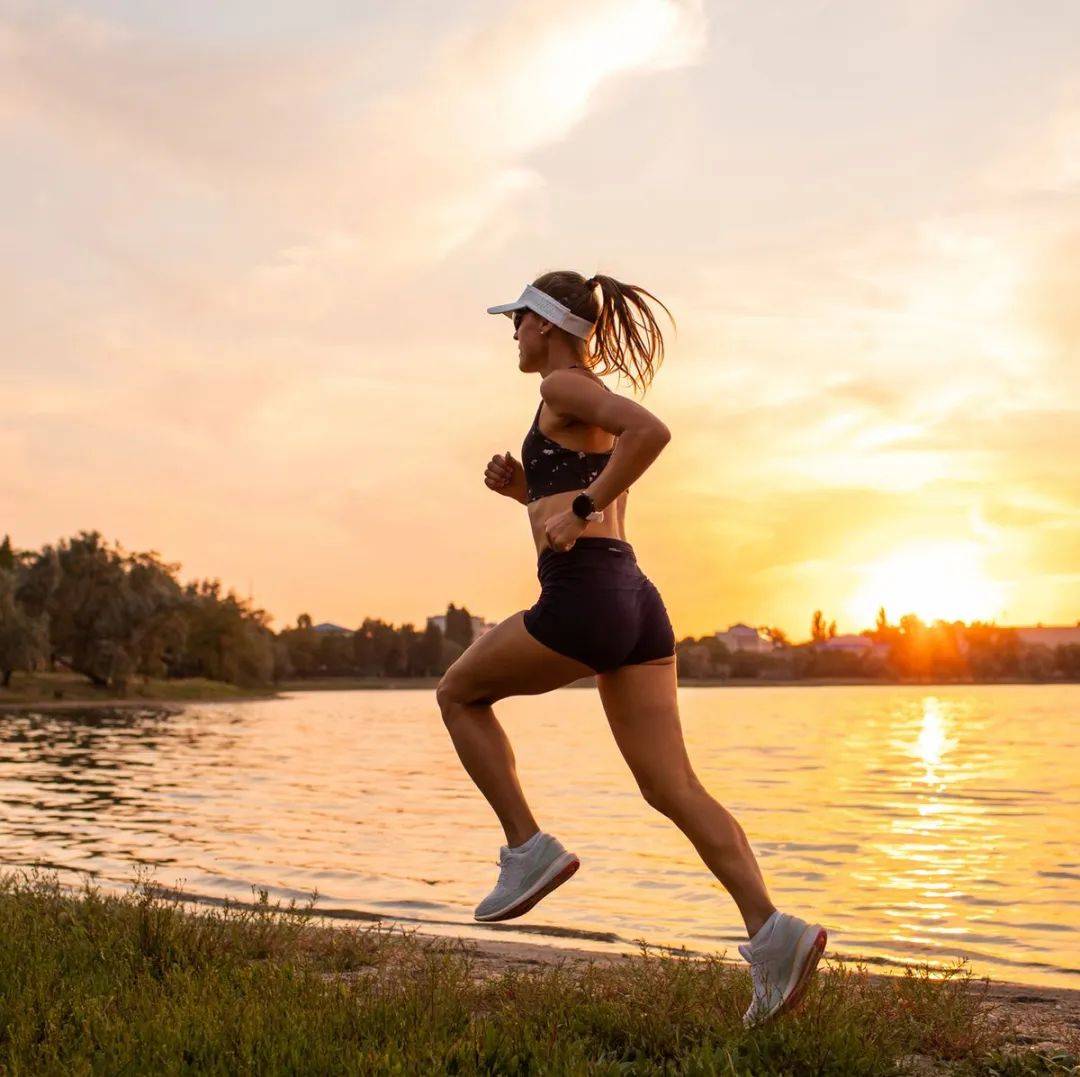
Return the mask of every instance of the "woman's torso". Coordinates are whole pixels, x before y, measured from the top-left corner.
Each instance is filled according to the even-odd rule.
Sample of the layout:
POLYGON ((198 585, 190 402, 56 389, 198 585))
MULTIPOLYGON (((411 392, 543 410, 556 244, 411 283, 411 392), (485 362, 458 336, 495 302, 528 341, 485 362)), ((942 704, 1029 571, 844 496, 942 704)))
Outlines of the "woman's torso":
MULTIPOLYGON (((574 488, 537 497, 527 505, 534 540, 538 553, 548 546, 545 525, 550 518, 569 509, 574 499, 606 465, 617 439, 601 428, 574 420, 562 420, 542 403, 523 447, 522 458, 528 476, 530 461, 540 460, 539 454, 545 454, 544 464, 554 460, 569 468, 575 477, 574 488), (576 468, 577 458, 582 460, 581 466, 576 468)), ((587 522, 582 535, 625 539, 625 512, 628 491, 623 491, 604 511, 604 520, 587 522)), ((582 368, 571 368, 603 385, 599 378, 582 368)))

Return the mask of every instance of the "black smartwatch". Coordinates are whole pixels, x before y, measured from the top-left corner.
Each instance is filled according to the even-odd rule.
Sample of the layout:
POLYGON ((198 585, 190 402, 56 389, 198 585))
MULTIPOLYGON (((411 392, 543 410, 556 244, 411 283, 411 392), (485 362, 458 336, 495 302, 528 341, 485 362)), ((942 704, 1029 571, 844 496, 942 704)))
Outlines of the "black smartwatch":
POLYGON ((603 520, 603 512, 596 509, 595 503, 592 498, 588 493, 582 492, 576 497, 572 503, 571 508, 574 514, 583 520, 603 520))

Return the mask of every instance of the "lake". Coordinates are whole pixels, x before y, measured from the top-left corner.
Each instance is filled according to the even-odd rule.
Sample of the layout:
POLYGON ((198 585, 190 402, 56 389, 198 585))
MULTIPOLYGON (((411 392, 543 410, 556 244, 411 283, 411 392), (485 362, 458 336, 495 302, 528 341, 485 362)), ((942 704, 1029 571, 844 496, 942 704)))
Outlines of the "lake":
MULTIPOLYGON (((746 938, 736 907, 673 825, 644 803, 612 740, 595 690, 565 689, 543 696, 505 700, 495 708, 514 744, 522 783, 539 823, 582 858, 581 871, 522 919, 502 926, 476 926, 471 911, 495 883, 501 829, 460 766, 430 690, 295 693, 279 700, 189 705, 177 716, 149 711, 34 713, 0 717, 0 859, 8 867, 40 864, 72 883, 88 872, 105 888, 127 889, 139 864, 150 865, 159 885, 180 887, 190 897, 253 900, 253 887, 302 903, 317 890, 317 909, 384 918, 436 932, 633 950, 637 940, 739 958, 735 946, 746 938)), ((886 970, 911 962, 946 964, 963 955, 977 974, 1050 986, 1080 987, 1080 686, 1074 685, 680 688, 680 710, 691 758, 706 787, 740 820, 758 855, 775 904, 828 927, 829 951, 886 970)))

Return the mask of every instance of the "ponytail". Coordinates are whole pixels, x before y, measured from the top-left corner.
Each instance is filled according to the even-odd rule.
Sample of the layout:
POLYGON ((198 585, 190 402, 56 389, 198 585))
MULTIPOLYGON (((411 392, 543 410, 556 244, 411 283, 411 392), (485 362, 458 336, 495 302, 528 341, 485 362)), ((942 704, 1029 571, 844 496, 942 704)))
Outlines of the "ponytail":
POLYGON ((675 327, 675 321, 667 307, 651 293, 636 285, 623 283, 610 276, 598 275, 588 279, 573 271, 558 271, 542 275, 532 285, 555 298, 575 314, 596 325, 588 346, 588 365, 601 375, 615 371, 625 376, 635 388, 644 391, 651 383, 664 358, 664 340, 657 320, 646 300, 650 299, 664 311, 675 327), (599 301, 594 292, 598 286, 600 290, 599 301))

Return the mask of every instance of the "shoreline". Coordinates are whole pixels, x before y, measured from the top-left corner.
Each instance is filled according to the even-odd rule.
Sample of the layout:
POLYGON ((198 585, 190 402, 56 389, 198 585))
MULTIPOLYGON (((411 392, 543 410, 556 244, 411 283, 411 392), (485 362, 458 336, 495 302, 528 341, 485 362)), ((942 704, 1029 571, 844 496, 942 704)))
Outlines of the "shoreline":
MULTIPOLYGON (((987 979, 986 998, 995 1008, 997 1019, 1018 1029, 1020 1035, 1015 1042, 1040 1050, 1063 1050, 1074 1044, 1080 1032, 1080 989, 1045 987, 972 975, 972 990, 980 990, 987 979)), ((541 967, 565 965, 569 970, 581 969, 591 964, 618 965, 635 955, 510 940, 478 940, 459 938, 472 952, 481 978, 488 979, 510 972, 523 972, 541 967)), ((866 971, 871 983, 880 984, 902 980, 905 975, 866 971)), ((448 937, 417 931, 416 936, 434 943, 448 937)), ((830 953, 827 948, 818 971, 824 970, 830 962, 830 953)), ((854 967, 856 962, 845 958, 845 966, 854 967)), ((732 966, 741 966, 741 962, 731 960, 732 966)))
MULTIPOLYGON (((79 697, 58 699, 45 697, 37 699, 18 698, 4 699, 4 690, 0 690, 0 715, 28 711, 52 711, 145 708, 179 714, 186 705, 205 703, 222 703, 282 700, 295 693, 331 691, 361 691, 434 690, 440 678, 345 678, 336 683, 330 679, 316 680, 310 683, 286 682, 269 691, 226 694, 213 692, 172 696, 79 697)), ((887 681, 863 678, 814 678, 801 680, 779 681, 756 679, 679 679, 678 688, 814 688, 837 687, 917 688, 921 689, 986 686, 990 687, 1025 685, 1034 687, 1080 685, 1077 681, 1033 681, 1015 680, 993 681, 887 681)), ((580 689, 596 687, 595 678, 590 677, 573 682, 563 687, 580 689)))
POLYGON ((869 971, 858 958, 825 954, 806 1000, 768 1029, 746 1028, 742 1016, 752 992, 748 967, 728 955, 646 946, 616 953, 528 940, 467 936, 466 924, 438 934, 383 921, 328 925, 311 905, 270 903, 264 889, 256 902, 227 901, 228 909, 209 910, 142 875, 129 894, 68 886, 49 873, 6 877, 2 893, 5 973, 28 1001, 5 1010, 8 1058, 19 1072, 38 1072, 45 1061, 65 1071, 157 1072, 168 1058, 195 1070, 292 1072, 300 1058, 317 1072, 555 1072, 904 1073, 919 1077, 964 1073, 1073 1073, 1080 1055, 1080 990, 1032 987, 975 975, 963 961, 942 968, 915 963, 898 975, 869 971))
POLYGON ((265 701, 286 698, 278 694, 258 694, 260 695, 213 696, 172 699, 123 697, 100 699, 78 699, 23 701, 7 702, 0 699, 0 715, 30 711, 48 712, 146 709, 180 715, 186 706, 194 704, 265 701))
MULTIPOLYGON (((1080 681, 1058 680, 1033 681, 1029 680, 885 680, 877 678, 838 677, 834 678, 805 678, 794 680, 775 680, 756 678, 678 678, 678 688, 699 687, 745 688, 858 686, 863 687, 940 687, 1028 685, 1037 686, 1080 685, 1080 681)), ((314 678, 311 682, 295 681, 282 682, 278 687, 278 692, 337 691, 375 689, 408 689, 435 688, 439 682, 439 677, 413 678, 342 677, 338 678, 314 678)), ((595 688, 595 677, 585 677, 563 686, 567 688, 595 688)))
MULTIPOLYGON (((425 947, 452 947, 471 956, 474 982, 482 983, 511 974, 522 974, 562 968, 574 976, 593 966, 612 968, 640 959, 640 950, 596 950, 583 945, 566 945, 561 942, 496 938, 500 930, 513 930, 512 926, 476 924, 474 929, 484 935, 432 931, 373 914, 357 919, 347 918, 332 910, 311 910, 309 929, 328 939, 335 934, 376 929, 390 936, 410 937, 425 947)), ((999 979, 971 972, 968 987, 971 994, 981 994, 991 1008, 995 1022, 1015 1033, 1010 1039, 1017 1047, 1046 1052, 1075 1050, 1080 1034, 1080 988, 1053 987, 999 979)), ((827 947, 818 969, 819 975, 834 967, 858 971, 873 985, 888 987, 904 981, 910 973, 917 976, 926 966, 915 961, 909 969, 892 972, 871 971, 859 957, 835 957, 827 947)), ((198 915, 226 903, 226 899, 193 897, 173 888, 150 884, 160 897, 175 902, 186 915, 198 915)), ((681 952, 659 945, 647 947, 650 958, 681 957, 681 952)), ((230 906, 254 912, 259 906, 249 901, 227 899, 230 906)), ((732 968, 747 968, 742 960, 725 956, 721 963, 732 968)), ((704 961, 708 955, 686 950, 685 960, 704 961)), ((351 978, 355 973, 326 973, 329 978, 351 978)), ((65 889, 74 897, 74 888, 65 885, 65 889)))
MULTIPOLYGON (((503 930, 514 930, 513 926, 475 924, 472 934, 424 930, 422 923, 414 925, 370 913, 356 920, 333 910, 311 910, 311 928, 318 932, 348 931, 372 927, 414 938, 429 946, 452 945, 470 953, 474 961, 477 982, 497 978, 505 974, 563 967, 571 972, 582 971, 590 965, 617 966, 639 957, 640 950, 602 950, 550 941, 495 938, 503 930)), ((999 1019, 1019 1029, 1023 1038, 1017 1043, 1054 1050, 1065 1049, 1080 1037, 1080 988, 1055 987, 1007 980, 971 973, 971 991, 986 991, 986 997, 996 1009, 999 1019)), ((871 984, 888 985, 903 981, 908 974, 902 967, 894 972, 871 971, 859 957, 835 957, 827 947, 818 971, 834 965, 863 970, 871 984)), ((195 898, 170 887, 156 887, 160 895, 179 904, 189 915, 225 904, 225 898, 195 898)), ((647 946, 651 957, 679 957, 680 952, 658 944, 647 946)), ((229 905, 254 911, 256 904, 230 898, 229 905)), ((747 967, 737 958, 725 957, 723 963, 734 968, 747 967)), ((705 960, 706 954, 686 950, 686 960, 705 960)), ((914 961, 912 971, 926 966, 914 961)))

